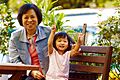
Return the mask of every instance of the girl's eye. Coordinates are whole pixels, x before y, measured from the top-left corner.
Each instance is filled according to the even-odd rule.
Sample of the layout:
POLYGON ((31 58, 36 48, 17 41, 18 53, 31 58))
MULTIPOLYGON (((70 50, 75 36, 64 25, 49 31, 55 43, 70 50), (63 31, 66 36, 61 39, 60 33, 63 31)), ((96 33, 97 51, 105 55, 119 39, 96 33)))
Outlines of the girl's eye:
POLYGON ((60 42, 62 41, 57 41, 60 42))
POLYGON ((63 41, 66 42, 68 41, 63 41))

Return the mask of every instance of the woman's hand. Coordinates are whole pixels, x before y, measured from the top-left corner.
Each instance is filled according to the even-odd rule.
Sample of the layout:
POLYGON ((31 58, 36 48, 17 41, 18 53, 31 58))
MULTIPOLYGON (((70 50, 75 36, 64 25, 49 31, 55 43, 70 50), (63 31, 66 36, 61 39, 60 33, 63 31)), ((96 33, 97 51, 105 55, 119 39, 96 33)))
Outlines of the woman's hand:
POLYGON ((31 74, 34 78, 39 80, 43 78, 44 76, 40 71, 34 70, 31 72, 31 74))

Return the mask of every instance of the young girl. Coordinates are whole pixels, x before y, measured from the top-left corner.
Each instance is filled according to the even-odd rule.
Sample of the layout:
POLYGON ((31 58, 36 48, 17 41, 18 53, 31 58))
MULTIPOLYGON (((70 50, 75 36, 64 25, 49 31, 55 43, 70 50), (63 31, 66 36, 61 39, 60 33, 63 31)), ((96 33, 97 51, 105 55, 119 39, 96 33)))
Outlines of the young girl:
POLYGON ((46 75, 46 80, 68 80, 69 74, 69 61, 70 57, 75 56, 73 55, 77 55, 79 49, 81 44, 82 44, 82 43, 81 39, 83 38, 83 34, 79 34, 77 43, 76 44, 74 48, 72 49, 71 50, 70 43, 70 39, 68 35, 66 34, 68 33, 63 32, 59 32, 56 34, 55 35, 56 30, 56 26, 54 25, 53 25, 48 41, 48 49, 49 63, 49 67, 48 71, 46 75))

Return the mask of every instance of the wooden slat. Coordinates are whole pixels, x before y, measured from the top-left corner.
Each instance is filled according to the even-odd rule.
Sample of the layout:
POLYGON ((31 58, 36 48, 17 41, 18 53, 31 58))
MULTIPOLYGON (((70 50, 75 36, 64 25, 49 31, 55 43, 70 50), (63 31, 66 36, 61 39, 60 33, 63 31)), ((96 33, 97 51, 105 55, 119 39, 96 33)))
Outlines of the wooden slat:
POLYGON ((98 47, 94 46, 90 47, 92 46, 81 46, 81 51, 86 52, 96 53, 107 54, 105 53, 109 52, 110 47, 104 47, 106 46, 102 47, 104 46, 98 46, 100 47, 96 46, 98 47))
POLYGON ((80 72, 70 72, 69 75, 69 80, 96 80, 97 79, 99 74, 94 73, 90 73, 80 72))
MULTIPOLYGON (((16 70, 0 70, 0 73, 3 74, 14 74, 20 71, 16 70)), ((22 70, 21 70, 21 71, 25 72, 22 70)))
POLYGON ((0 66, 0 70, 19 70, 17 69, 22 70, 38 70, 39 68, 39 66, 35 65, 27 65, 21 64, 9 63, 1 63, 0 66))
POLYGON ((70 60, 70 61, 83 62, 87 62, 100 63, 104 63, 105 61, 105 56, 83 56, 79 55, 79 56, 72 57, 70 60))
POLYGON ((80 72, 78 71, 82 72, 86 72, 99 73, 103 73, 103 67, 93 66, 89 66, 81 65, 71 64, 70 66, 70 70, 72 71, 76 71, 80 72))

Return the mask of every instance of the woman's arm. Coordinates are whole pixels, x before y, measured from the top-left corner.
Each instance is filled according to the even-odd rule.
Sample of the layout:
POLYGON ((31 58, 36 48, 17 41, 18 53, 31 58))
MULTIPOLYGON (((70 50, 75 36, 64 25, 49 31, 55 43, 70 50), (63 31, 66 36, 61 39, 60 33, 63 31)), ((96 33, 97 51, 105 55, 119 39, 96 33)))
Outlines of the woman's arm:
POLYGON ((15 41, 18 41, 18 39, 19 38, 15 37, 16 33, 12 33, 11 36, 10 40, 9 41, 9 45, 8 49, 10 62, 13 63, 22 63, 22 62, 18 53, 18 52, 15 41))
POLYGON ((75 46, 71 51, 70 55, 71 57, 77 55, 80 47, 82 44, 83 39, 84 35, 85 34, 79 33, 77 42, 75 46))
POLYGON ((53 43, 54 35, 56 31, 56 25, 53 25, 52 28, 50 35, 48 39, 48 55, 52 54, 53 50, 53 43))

